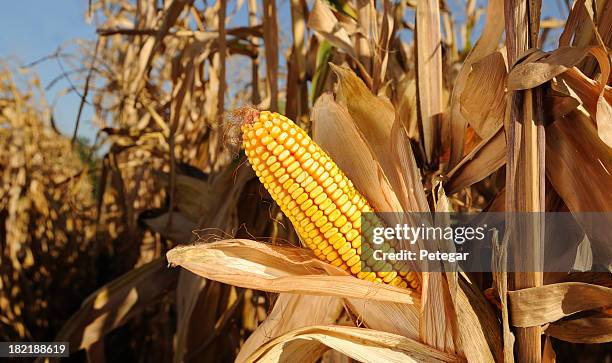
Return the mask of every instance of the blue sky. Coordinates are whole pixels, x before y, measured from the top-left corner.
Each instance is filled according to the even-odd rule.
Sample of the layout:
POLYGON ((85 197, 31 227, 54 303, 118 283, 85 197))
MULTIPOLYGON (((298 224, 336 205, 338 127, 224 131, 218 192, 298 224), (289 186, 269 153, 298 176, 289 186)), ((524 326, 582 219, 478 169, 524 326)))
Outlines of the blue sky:
MULTIPOLYGON (((0 14, 0 57, 9 59, 11 66, 25 65, 51 54, 62 44, 69 44, 74 38, 95 39, 95 30, 93 25, 86 24, 84 16, 87 10, 88 0, 64 0, 60 1, 38 0, 3 1, 3 10, 0 14)), ((80 98, 75 92, 62 97, 55 103, 54 114, 59 129, 65 134, 72 135, 80 98)), ((39 73, 42 86, 46 87, 53 79, 62 74, 60 66, 56 60, 50 60, 41 63, 33 69, 39 73)), ((95 136, 95 130, 90 122, 92 112, 90 108, 86 106, 82 118, 80 134, 91 139, 95 136)), ((47 91, 47 99, 49 103, 53 102, 59 92, 68 87, 69 83, 65 81, 60 81, 47 91)))
MULTIPOLYGON (((0 58, 8 58, 13 66, 28 64, 53 53, 61 45, 70 45, 74 39, 79 38, 92 40, 96 38, 94 25, 85 23, 88 0, 10 0, 3 2, 3 10, 0 14, 0 58)), ((71 135, 73 131, 81 96, 73 92, 61 97, 57 95, 70 85, 66 80, 62 80, 47 90, 47 101, 54 104, 54 114, 58 127, 64 134, 71 135)), ((56 59, 39 63, 34 69, 39 75, 44 88, 63 72, 56 59)), ((92 111, 86 104, 81 122, 80 135, 93 139, 97 129, 90 123, 92 111)), ((280 18, 281 30, 289 34, 288 21, 288 0, 281 0, 279 6, 280 18)), ((564 18, 566 14, 560 15, 558 1, 545 1, 543 5, 543 14, 564 18)), ((244 4, 232 23, 246 24, 244 4)), ((450 9, 462 9, 464 2, 457 0, 449 0, 450 9)), ((229 12, 235 9, 235 2, 230 2, 229 12)), ((478 1, 478 5, 484 5, 485 1, 478 1)), ((460 21, 462 15, 454 13, 460 21)), ((281 62, 283 63, 284 53, 281 53, 281 62)))

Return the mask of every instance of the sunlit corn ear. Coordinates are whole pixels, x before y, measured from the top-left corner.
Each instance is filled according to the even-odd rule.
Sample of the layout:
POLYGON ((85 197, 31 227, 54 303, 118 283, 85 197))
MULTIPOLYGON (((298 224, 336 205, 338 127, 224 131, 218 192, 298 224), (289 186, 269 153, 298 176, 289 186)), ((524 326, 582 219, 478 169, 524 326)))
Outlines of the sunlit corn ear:
MULTIPOLYGON (((355 189, 352 183, 330 158, 305 132, 285 116, 267 111, 247 114, 242 127, 244 149, 249 161, 260 180, 291 222, 304 244, 313 250, 315 255, 361 279, 390 284, 396 286, 418 288, 418 281, 415 273, 395 272, 392 266, 385 266, 384 262, 373 260, 371 250, 361 248, 362 228, 362 213, 373 211, 366 199, 355 189), (369 271, 362 271, 362 253, 367 267, 369 271)), ((369 225, 375 225, 376 221, 370 221, 369 225)))

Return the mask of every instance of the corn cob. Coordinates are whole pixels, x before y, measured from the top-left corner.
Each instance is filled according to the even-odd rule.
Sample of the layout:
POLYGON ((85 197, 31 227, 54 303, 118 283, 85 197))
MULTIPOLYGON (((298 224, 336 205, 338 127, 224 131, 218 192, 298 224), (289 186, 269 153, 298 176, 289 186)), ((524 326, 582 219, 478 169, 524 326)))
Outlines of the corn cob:
MULTIPOLYGON (((244 148, 249 161, 260 180, 294 226, 303 243, 312 249, 317 257, 345 270, 349 270, 353 275, 361 279, 416 289, 420 286, 415 272, 394 272, 392 266, 385 266, 385 262, 374 260, 372 256, 373 251, 364 245, 362 252, 361 243, 362 231, 377 223, 373 220, 368 220, 372 214, 364 215, 364 226, 360 226, 362 213, 373 211, 366 199, 355 189, 352 183, 321 148, 300 128, 285 116, 267 111, 258 112, 253 110, 252 119, 247 120, 242 126, 244 148), (362 272, 361 257, 363 252, 366 267, 362 272)), ((390 245, 384 244, 382 250, 394 252, 390 245)))

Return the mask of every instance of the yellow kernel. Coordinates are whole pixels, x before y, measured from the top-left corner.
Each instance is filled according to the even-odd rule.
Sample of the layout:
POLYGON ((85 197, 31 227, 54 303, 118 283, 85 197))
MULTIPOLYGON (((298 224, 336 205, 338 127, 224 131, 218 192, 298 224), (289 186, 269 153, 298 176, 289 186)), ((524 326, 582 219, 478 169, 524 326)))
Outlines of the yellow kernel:
POLYGON ((268 135, 265 135, 260 138, 261 142, 263 145, 267 145, 272 142, 273 142, 273 138, 272 137, 268 135))
MULTIPOLYGON (((297 189, 296 189, 292 192, 291 193, 292 199, 293 197, 296 201, 296 203, 300 204, 300 202, 298 202, 297 199, 300 195, 304 194, 303 191, 303 189, 298 186, 297 189)), ((295 185, 297 185, 296 183, 295 185)))
POLYGON ((314 160, 310 158, 308 158, 308 159, 304 161, 302 167, 303 165, 303 169, 307 170, 314 162, 314 160))
POLYGON ((343 215, 342 215, 336 219, 334 223, 335 226, 339 228, 344 226, 347 222, 347 218, 343 215))
POLYGON ((311 216, 317 211, 318 211, 318 207, 315 205, 311 206, 306 212, 306 215, 310 217, 311 216))
POLYGON ((352 245, 352 247, 360 251, 361 243, 361 238, 358 237, 351 241, 352 245))
MULTIPOLYGON (((360 256, 356 254, 354 255, 346 261, 346 264, 350 267, 357 267, 356 270, 360 270, 360 264, 357 263, 360 261, 360 256)), ((353 269, 351 269, 351 272, 353 272, 353 269)))
POLYGON ((352 247, 350 243, 345 242, 338 250, 338 252, 340 255, 344 255, 346 253, 350 250, 352 250, 352 247))
POLYGON ((318 227, 320 227, 326 224, 328 220, 326 216, 321 216, 323 217, 320 217, 316 220, 315 225, 318 227))
POLYGON ((343 193, 344 192, 340 189, 336 189, 331 195, 331 197, 333 200, 337 200, 343 193))
POLYGON ((352 224, 350 222, 346 222, 345 224, 341 226, 340 231, 343 234, 345 234, 353 228, 352 224))
MULTIPOLYGON (((282 184, 283 184, 289 180, 291 180, 288 178, 290 178, 288 174, 283 174, 283 175, 279 177, 278 182, 282 184)), ((294 182, 292 181, 291 181, 292 183, 294 182)))
POLYGON ((343 261, 342 260, 341 258, 337 258, 331 262, 332 265, 337 267, 341 266, 343 261))
POLYGON ((338 188, 337 184, 333 183, 332 183, 326 188, 326 192, 331 195, 334 191, 336 191, 338 188))
POLYGON ((323 217, 323 212, 321 211, 317 208, 317 211, 313 214, 312 219, 315 223, 316 222, 323 217))
POLYGON ((273 149, 272 153, 277 156, 281 154, 285 149, 283 145, 278 145, 273 149))
POLYGON ((294 218, 296 222, 300 222, 300 221, 304 220, 305 216, 302 212, 298 210, 296 213, 296 209, 295 207, 292 211, 292 215, 294 215, 294 218))
POLYGON ((291 173, 299 167, 300 165, 298 161, 296 161, 290 165, 287 169, 287 172, 291 173))
MULTIPOLYGON (((355 256, 357 256, 356 250, 352 248, 351 248, 344 252, 344 253, 339 251, 343 260, 346 261, 355 256)), ((349 246, 351 245, 347 243, 345 246, 349 246)))
POLYGON ((278 156, 278 160, 282 162, 283 161, 287 159, 290 155, 290 152, 288 150, 284 149, 278 156))
POLYGON ((309 199, 300 205, 301 210, 305 211, 313 205, 313 203, 311 199, 309 199))
POLYGON ((278 162, 274 163, 274 164, 270 166, 270 170, 271 172, 275 172, 277 170, 281 167, 281 164, 278 162))
POLYGON ((285 167, 287 167, 294 163, 295 162, 295 158, 294 160, 293 156, 289 156, 284 160, 282 161, 282 165, 285 167))
POLYGON ((308 199, 308 195, 305 193, 303 193, 296 198, 296 202, 301 205, 303 203, 308 199))
POLYGON ((334 211, 329 214, 328 219, 329 217, 330 222, 333 222, 340 217, 341 214, 339 210, 335 209, 334 211))
POLYGON ((334 248, 338 250, 344 246, 347 242, 345 238, 339 233, 330 238, 329 241, 330 243, 334 245, 334 248), (334 238, 337 236, 339 236, 339 238, 334 238), (333 243, 332 241, 333 238, 333 243))
POLYGON ((305 191, 308 192, 312 191, 314 188, 318 186, 317 182, 316 181, 312 181, 305 187, 305 191))
POLYGON ((359 234, 359 232, 357 230, 353 229, 347 233, 346 236, 347 240, 349 241, 353 241, 359 234))
POLYGON ((325 233, 330 230, 333 226, 331 223, 327 223, 320 228, 320 229, 322 233, 325 233))
POLYGON ((269 166, 275 163, 277 160, 275 156, 270 156, 270 157, 266 159, 266 164, 269 166))
POLYGON ((320 208, 323 210, 327 209, 329 206, 333 204, 333 203, 330 199, 326 198, 319 204, 320 208))
POLYGON ((270 131, 270 135, 275 138, 279 136, 281 132, 281 130, 278 126, 274 126, 270 131))
POLYGON ((321 193, 323 193, 323 189, 322 187, 317 185, 312 191, 310 194, 311 198, 315 198, 321 195, 325 195, 321 193))
POLYGON ((329 186, 333 184, 333 178, 329 177, 327 178, 321 182, 321 186, 324 188, 328 188, 329 186))
POLYGON ((364 280, 369 281, 374 281, 376 278, 376 274, 373 272, 369 272, 365 278, 364 279, 364 280))
POLYGON ((338 232, 338 229, 334 227, 330 229, 325 232, 321 231, 324 233, 324 237, 327 239, 328 239, 334 234, 338 232))
MULTIPOLYGON (((319 205, 327 198, 326 194, 322 193, 317 196, 313 197, 314 199, 315 204, 319 205)), ((312 197, 312 194, 311 195, 312 197)))
MULTIPOLYGON (((280 168, 273 172, 275 173, 273 174, 275 178, 280 178, 282 176, 287 174, 285 174, 285 170, 286 169, 278 167, 280 168)), ((281 185, 280 181, 279 179, 279 185, 280 183, 281 185)))
MULTIPOLYGON (((305 233, 309 233, 313 231, 316 231, 314 224, 310 223, 304 227, 304 231, 305 233)), ((316 236, 316 234, 313 235, 316 236)), ((318 235, 318 230, 317 233, 318 235)), ((306 218, 305 220, 307 220, 306 218)))
POLYGON ((287 188, 288 193, 292 195, 293 198, 293 193, 300 188, 299 184, 295 183, 291 180, 289 180, 283 185, 288 184, 289 184, 287 188))
POLYGON ((389 283, 396 278, 397 274, 397 273, 392 271, 383 278, 383 280, 385 283, 389 283))
MULTIPOLYGON (((332 251, 331 249, 330 253, 326 254, 326 257, 328 261, 332 261, 339 257, 337 252, 333 250, 332 251)), ((333 246, 328 246, 331 247, 333 249, 333 246)))
POLYGON ((314 174, 314 173, 317 169, 319 167, 319 163, 315 161, 313 161, 313 162, 308 168, 309 171, 314 174))
POLYGON ((297 183, 301 183, 309 176, 307 172, 303 171, 297 176, 296 181, 297 183))
POLYGON ((335 243, 341 239, 342 239, 342 234, 338 233, 337 233, 327 239, 330 241, 328 242, 334 245, 337 244, 335 243))
POLYGON ((336 209, 334 204, 332 202, 324 211, 325 214, 328 215, 333 211, 336 209))

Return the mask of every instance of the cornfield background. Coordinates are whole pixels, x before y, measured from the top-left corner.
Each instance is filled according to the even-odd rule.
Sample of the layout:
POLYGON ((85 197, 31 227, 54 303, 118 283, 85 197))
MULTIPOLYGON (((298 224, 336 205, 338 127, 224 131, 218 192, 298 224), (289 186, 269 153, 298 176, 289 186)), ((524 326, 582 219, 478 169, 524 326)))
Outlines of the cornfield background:
MULTIPOLYGON (((42 89, 33 71, 6 62, 0 68, 0 338, 5 341, 70 341, 71 361, 189 362, 314 361, 328 362, 377 361, 561 362, 612 361, 612 281, 610 244, 581 236, 562 240, 576 269, 567 273, 423 273, 421 292, 363 282, 320 260, 302 246, 293 228, 247 165, 231 110, 249 104, 263 110, 279 111, 310 132, 378 211, 529 211, 612 212, 612 92, 611 83, 612 0, 557 1, 566 19, 542 16, 542 1, 494 0, 488 2, 429 0, 292 0, 288 1, 90 0, 87 15, 98 32, 95 42, 81 42, 70 57, 74 89, 82 98, 73 136, 59 133, 42 89), (95 108, 96 139, 88 143, 76 137, 84 104, 95 108), (243 25, 234 20, 246 11, 243 25)), ((535 252, 541 247, 526 238, 521 247, 535 252)))

